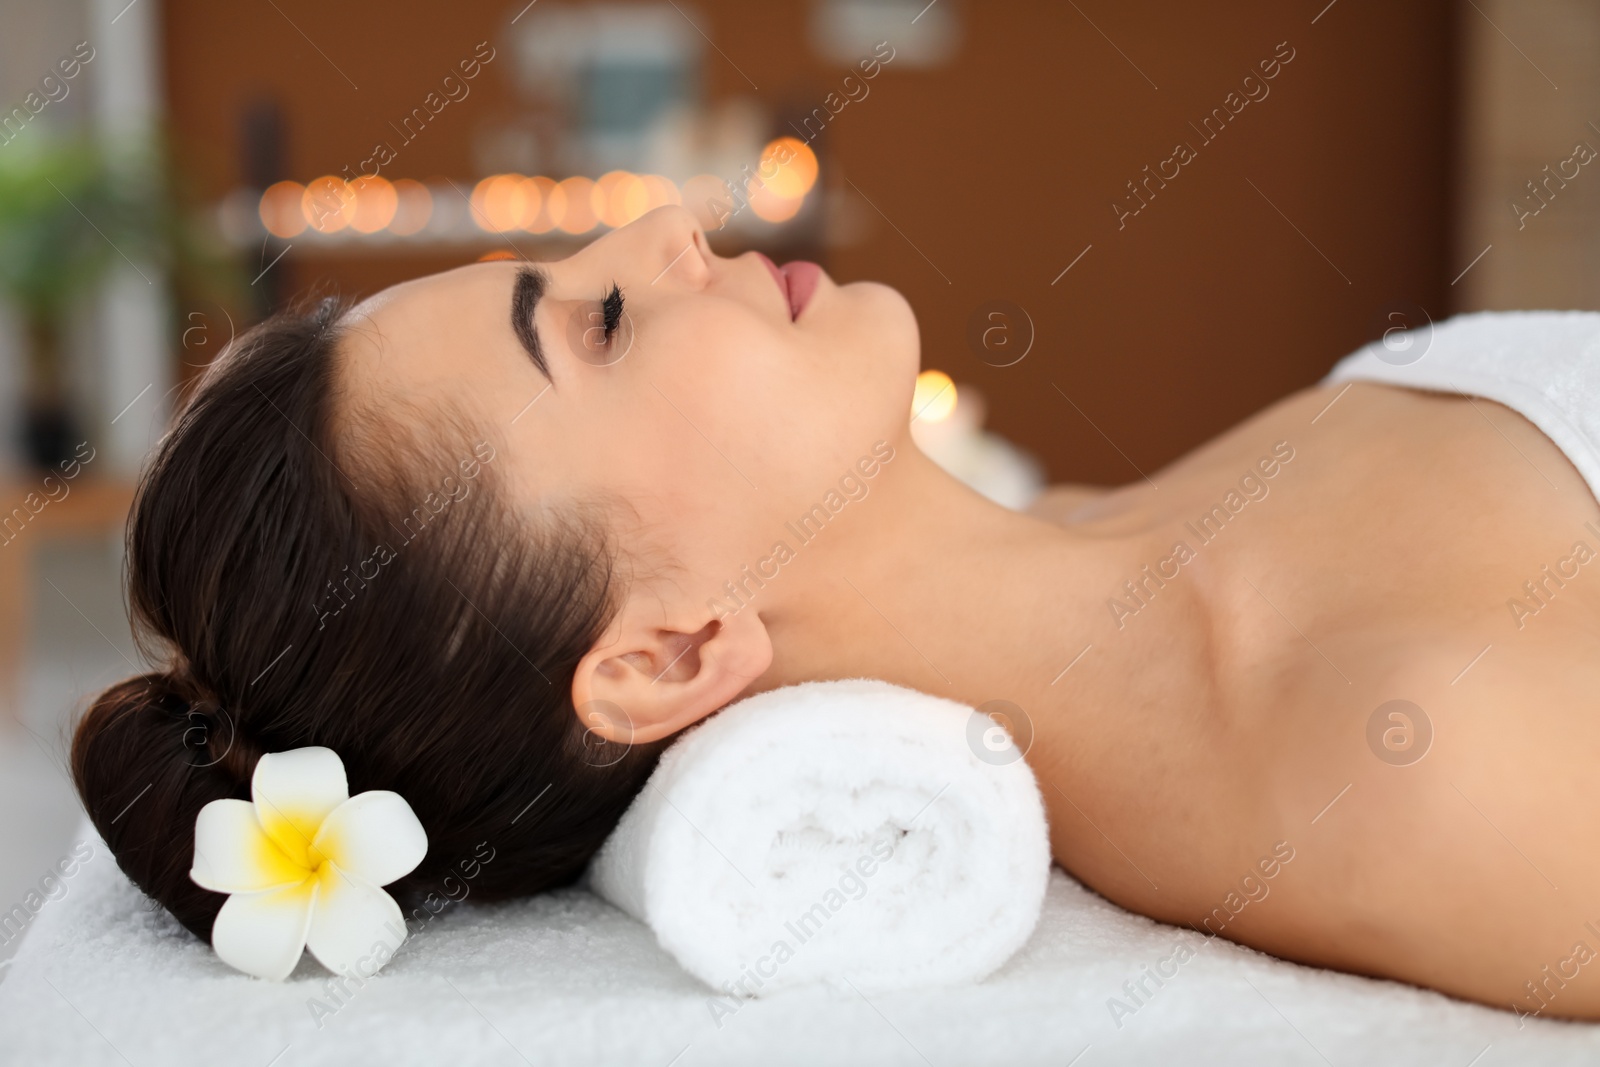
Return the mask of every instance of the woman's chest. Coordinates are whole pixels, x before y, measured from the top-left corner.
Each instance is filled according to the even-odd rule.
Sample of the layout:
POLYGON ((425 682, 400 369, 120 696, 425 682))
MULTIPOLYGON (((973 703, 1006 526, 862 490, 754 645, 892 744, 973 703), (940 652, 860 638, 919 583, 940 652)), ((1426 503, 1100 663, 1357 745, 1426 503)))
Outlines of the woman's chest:
MULTIPOLYGON (((1432 853, 1462 861, 1490 809, 1540 822, 1530 834, 1600 834, 1600 779, 1592 779, 1600 748, 1600 507, 1553 443, 1496 404, 1352 388, 1345 425, 1323 426, 1339 406, 1311 423, 1322 404, 1287 402, 1156 479, 1171 501, 1165 524, 1172 548, 1124 592, 1126 638, 1174 611, 1188 612, 1164 656, 1189 655, 1193 679, 1106 721, 1123 730, 1091 760, 1099 787, 1112 795, 1096 828, 1063 824, 1058 851, 1093 855, 1102 833, 1131 855, 1151 857, 1151 878, 1185 888, 1158 893, 1136 872, 1120 877, 1114 851, 1089 862, 1146 910, 1174 920, 1238 882, 1240 865, 1284 842, 1307 847, 1326 889, 1343 879, 1423 875, 1407 866, 1432 853), (1361 847, 1335 829, 1344 811, 1362 812, 1361 847), (1423 814, 1443 811, 1478 821, 1442 822, 1430 847, 1423 814), (1380 833, 1385 819, 1404 830, 1404 847, 1380 833)), ((1358 893, 1335 893, 1349 921, 1367 921, 1358 893)), ((1275 909, 1303 921, 1291 891, 1275 909)))

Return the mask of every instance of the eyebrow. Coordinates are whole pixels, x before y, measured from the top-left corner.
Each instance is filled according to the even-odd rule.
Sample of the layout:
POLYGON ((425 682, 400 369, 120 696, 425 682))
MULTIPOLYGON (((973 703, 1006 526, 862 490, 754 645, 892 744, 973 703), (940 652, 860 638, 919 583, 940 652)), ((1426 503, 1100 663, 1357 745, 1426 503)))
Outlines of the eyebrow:
POLYGON ((538 268, 524 265, 516 274, 512 294, 510 314, 512 328, 522 346, 537 369, 553 384, 542 344, 534 324, 534 313, 538 302, 543 295, 548 282, 548 273, 538 268))

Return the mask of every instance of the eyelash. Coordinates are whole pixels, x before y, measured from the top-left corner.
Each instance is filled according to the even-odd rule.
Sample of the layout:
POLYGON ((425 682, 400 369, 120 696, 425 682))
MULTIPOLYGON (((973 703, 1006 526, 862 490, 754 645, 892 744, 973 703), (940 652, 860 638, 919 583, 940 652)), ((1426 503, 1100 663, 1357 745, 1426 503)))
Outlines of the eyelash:
POLYGON ((619 287, 614 282, 601 304, 604 332, 607 340, 611 339, 619 326, 624 309, 625 299, 619 287))

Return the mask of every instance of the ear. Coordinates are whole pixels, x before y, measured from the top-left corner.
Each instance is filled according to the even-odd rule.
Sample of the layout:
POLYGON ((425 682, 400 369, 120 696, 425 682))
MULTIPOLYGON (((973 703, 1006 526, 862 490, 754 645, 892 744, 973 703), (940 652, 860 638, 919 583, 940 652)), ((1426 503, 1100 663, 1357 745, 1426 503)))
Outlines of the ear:
POLYGON ((572 698, 579 717, 592 732, 605 740, 623 744, 646 743, 667 737, 714 713, 732 700, 767 669, 773 657, 770 636, 756 611, 725 612, 720 619, 708 612, 681 618, 664 618, 662 602, 644 590, 630 596, 605 636, 578 662, 572 685, 572 698))

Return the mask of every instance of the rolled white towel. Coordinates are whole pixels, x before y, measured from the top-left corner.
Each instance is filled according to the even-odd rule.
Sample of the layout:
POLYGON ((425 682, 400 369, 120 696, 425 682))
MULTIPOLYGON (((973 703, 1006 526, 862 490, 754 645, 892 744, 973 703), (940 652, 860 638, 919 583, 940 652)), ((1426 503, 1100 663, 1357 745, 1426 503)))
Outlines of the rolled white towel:
POLYGON ((806 982, 850 983, 863 992, 979 981, 1001 966, 1030 936, 1040 912, 1051 861, 1041 797, 1030 769, 991 721, 970 707, 872 679, 786 686, 733 704, 674 743, 591 866, 589 884, 603 897, 653 928, 660 942, 691 974, 733 997, 762 995, 806 982))

